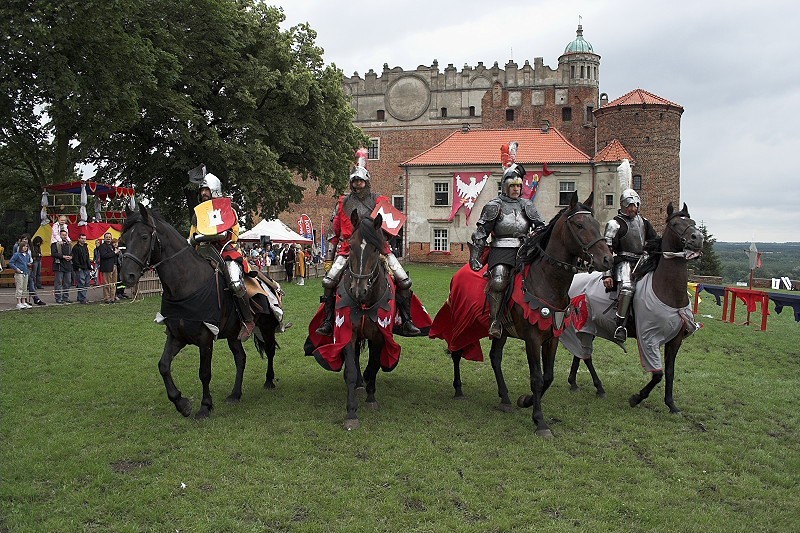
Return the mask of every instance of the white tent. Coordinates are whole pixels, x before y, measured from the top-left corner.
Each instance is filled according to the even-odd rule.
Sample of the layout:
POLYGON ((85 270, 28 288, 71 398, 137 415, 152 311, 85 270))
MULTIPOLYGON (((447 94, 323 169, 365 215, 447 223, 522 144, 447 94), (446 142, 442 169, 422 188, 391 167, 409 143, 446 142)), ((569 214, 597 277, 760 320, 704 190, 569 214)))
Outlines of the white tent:
POLYGON ((249 230, 244 232, 239 235, 239 240, 252 241, 259 241, 262 236, 269 236, 272 243, 292 243, 311 244, 313 240, 305 238, 291 229, 279 219, 268 220, 264 219, 259 222, 256 226, 249 230))

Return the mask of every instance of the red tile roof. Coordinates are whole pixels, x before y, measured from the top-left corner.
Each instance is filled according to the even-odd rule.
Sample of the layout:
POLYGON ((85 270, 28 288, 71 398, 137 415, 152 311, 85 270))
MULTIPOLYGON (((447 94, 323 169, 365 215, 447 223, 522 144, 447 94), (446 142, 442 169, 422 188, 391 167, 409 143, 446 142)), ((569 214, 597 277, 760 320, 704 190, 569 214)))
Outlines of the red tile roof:
POLYGON ((617 139, 613 139, 608 145, 595 155, 594 160, 596 162, 617 162, 627 158, 631 163, 635 162, 633 158, 621 142, 617 139))
POLYGON ((610 102, 602 107, 606 107, 626 105, 641 105, 645 104, 658 105, 666 105, 676 107, 683 110, 683 106, 665 99, 642 89, 638 89, 638 88, 610 102))
POLYGON ((466 132, 456 131, 438 144, 407 161, 403 162, 400 166, 436 166, 477 164, 496 165, 500 166, 501 146, 511 141, 517 141, 519 145, 516 162, 524 164, 589 163, 590 157, 566 139, 564 135, 552 126, 546 134, 540 129, 479 129, 466 132))

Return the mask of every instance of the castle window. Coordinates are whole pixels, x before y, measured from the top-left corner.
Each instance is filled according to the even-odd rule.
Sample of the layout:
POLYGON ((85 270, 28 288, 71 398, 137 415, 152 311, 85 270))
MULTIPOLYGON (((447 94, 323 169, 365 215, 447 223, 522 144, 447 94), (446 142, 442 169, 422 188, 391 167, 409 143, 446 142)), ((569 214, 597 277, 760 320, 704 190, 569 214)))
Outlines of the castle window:
POLYGON ((638 191, 642 189, 642 176, 640 175, 634 175, 633 178, 632 188, 638 191))
POLYGON ((569 205, 572 198, 573 194, 576 190, 575 183, 574 181, 566 181, 562 182, 559 182, 559 206, 565 206, 569 205))
POLYGON ((572 119, 572 111, 571 107, 563 107, 562 110, 562 121, 571 121, 572 119))
POLYGON ((376 116, 376 120, 379 121, 384 121, 385 119, 385 111, 383 110, 377 110, 376 116))
POLYGON ((659 116, 659 120, 663 120, 664 116, 664 113, 660 113, 659 116))
POLYGON ((449 190, 450 182, 434 182, 434 206, 446 206, 450 205, 449 190))
POLYGON ((370 141, 368 149, 368 160, 380 160, 380 138, 370 138, 370 141))
POLYGON ((573 65, 571 65, 570 70, 570 76, 573 80, 575 77, 575 66, 573 65))
POLYGON ((594 73, 594 79, 596 80, 598 79, 597 68, 598 67, 593 67, 594 73))
POLYGON ((449 233, 447 228, 434 228, 432 237, 431 251, 438 252, 449 252, 449 233))
POLYGON ((605 197, 605 205, 608 207, 613 207, 614 205, 614 195, 612 194, 606 194, 605 197))
POLYGON ((471 117, 475 117, 475 106, 469 106, 469 116, 471 117))
POLYGON ((402 212, 405 210, 405 197, 400 195, 393 195, 392 198, 392 203, 395 208, 402 212))
POLYGON ((514 120, 514 110, 512 109, 507 109, 506 112, 506 121, 511 122, 515 121, 514 120))
POLYGON ((586 115, 585 122, 588 123, 592 123, 593 121, 593 106, 587 106, 586 109, 586 115))
POLYGON ((580 76, 580 77, 582 80, 585 76, 585 66, 581 65, 580 76))
POLYGON ((440 110, 440 115, 442 118, 446 118, 447 116, 447 109, 446 107, 442 107, 440 110))

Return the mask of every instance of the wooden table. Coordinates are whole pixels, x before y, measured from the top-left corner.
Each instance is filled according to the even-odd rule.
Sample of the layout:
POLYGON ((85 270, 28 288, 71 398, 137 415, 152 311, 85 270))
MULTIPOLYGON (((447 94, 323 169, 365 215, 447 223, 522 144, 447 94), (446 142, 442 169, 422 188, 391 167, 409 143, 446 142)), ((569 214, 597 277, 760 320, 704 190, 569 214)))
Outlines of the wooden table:
MULTIPOLYGON (((726 287, 725 290, 722 320, 732 323, 735 323, 735 311, 737 299, 741 299, 748 307, 748 314, 755 309, 756 304, 760 302, 762 315, 761 330, 765 332, 767 325, 767 318, 769 314, 769 296, 767 292, 737 287, 726 287), (727 316, 728 304, 729 300, 731 303, 731 311, 729 321, 727 316)), ((749 315, 747 323, 749 323, 749 315)))

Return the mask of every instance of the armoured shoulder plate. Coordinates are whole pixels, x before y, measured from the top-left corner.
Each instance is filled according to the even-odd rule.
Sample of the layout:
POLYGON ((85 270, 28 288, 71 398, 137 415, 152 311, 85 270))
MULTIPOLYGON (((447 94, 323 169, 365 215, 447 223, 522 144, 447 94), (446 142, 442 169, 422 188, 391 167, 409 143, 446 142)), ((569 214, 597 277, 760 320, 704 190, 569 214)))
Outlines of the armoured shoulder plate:
POLYGON ((542 218, 534 204, 528 200, 524 206, 525 213, 528 218, 533 222, 539 224, 543 224, 544 222, 542 218))
POLYGON ((377 197, 377 193, 371 193, 362 200, 352 193, 346 197, 343 205, 345 212, 345 216, 349 217, 354 209, 358 212, 359 218, 370 216, 376 204, 377 197))
POLYGON ((488 221, 496 219, 500 212, 500 206, 501 202, 497 197, 488 202, 484 207, 481 214, 481 219, 488 221))
POLYGON ((620 250, 615 250, 618 252, 627 252, 637 254, 641 254, 643 251, 643 246, 645 239, 645 224, 643 218, 637 215, 627 221, 628 229, 624 236, 621 237, 619 241, 620 245, 620 250))

